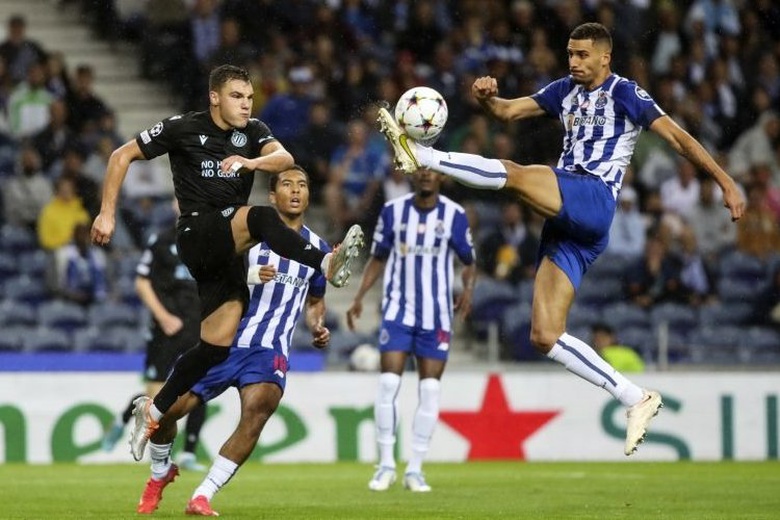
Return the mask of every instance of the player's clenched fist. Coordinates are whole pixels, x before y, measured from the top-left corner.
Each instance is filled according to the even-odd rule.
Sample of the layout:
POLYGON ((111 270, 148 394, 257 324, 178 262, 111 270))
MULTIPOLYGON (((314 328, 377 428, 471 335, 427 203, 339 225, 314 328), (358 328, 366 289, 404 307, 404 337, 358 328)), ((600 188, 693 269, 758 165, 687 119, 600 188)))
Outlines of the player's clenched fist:
POLYGON ((497 95, 498 93, 498 87, 496 79, 489 76, 481 77, 475 80, 472 86, 472 95, 478 100, 484 100, 497 95))
POLYGON ((113 216, 108 216, 101 213, 94 220, 91 231, 91 238, 93 243, 99 245, 104 245, 108 244, 113 234, 115 226, 115 220, 113 216))

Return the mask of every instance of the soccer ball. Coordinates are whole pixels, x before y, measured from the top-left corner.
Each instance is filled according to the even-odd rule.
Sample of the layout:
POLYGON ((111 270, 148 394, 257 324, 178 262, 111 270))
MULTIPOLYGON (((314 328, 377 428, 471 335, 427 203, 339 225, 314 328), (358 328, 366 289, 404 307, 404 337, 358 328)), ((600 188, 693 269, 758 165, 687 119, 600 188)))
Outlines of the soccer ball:
POLYGON ((406 134, 414 140, 424 145, 430 145, 434 143, 442 131, 447 121, 448 115, 448 110, 446 102, 439 92, 429 87, 415 87, 406 91, 400 98, 395 107, 395 119, 406 134))
POLYGON ((379 350, 374 346, 368 343, 364 343, 357 346, 350 355, 350 365, 353 370, 361 372, 374 372, 379 370, 381 356, 379 350))

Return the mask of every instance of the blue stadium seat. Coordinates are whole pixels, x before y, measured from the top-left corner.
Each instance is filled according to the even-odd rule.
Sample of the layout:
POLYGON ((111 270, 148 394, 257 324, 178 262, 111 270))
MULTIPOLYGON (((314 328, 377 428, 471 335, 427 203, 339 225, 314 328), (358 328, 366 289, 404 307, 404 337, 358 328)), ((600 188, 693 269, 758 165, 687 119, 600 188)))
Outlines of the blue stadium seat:
POLYGON ((680 333, 686 334, 691 330, 698 326, 698 315, 695 309, 687 305, 668 302, 657 305, 650 310, 651 323, 655 327, 664 322, 668 323, 670 330, 680 333))
POLYGON ((752 281, 748 280, 732 278, 721 278, 718 283, 718 294, 723 302, 748 302, 753 300, 755 295, 763 291, 767 284, 767 281, 763 279, 757 279, 752 281))
POLYGON ((624 276, 627 268, 633 260, 628 260, 623 256, 611 254, 603 254, 589 267, 586 278, 590 280, 617 280, 622 282, 624 276))
POLYGON ((37 238, 33 232, 25 228, 7 224, 0 228, 0 250, 15 256, 22 253, 34 251, 38 248, 37 238))
POLYGON ((16 277, 20 273, 18 263, 12 254, 4 252, 0 252, 0 283, 1 283, 10 278, 16 277))
POLYGON ((93 346, 101 341, 102 332, 97 327, 87 327, 75 331, 73 334, 73 347, 75 352, 88 352, 94 350, 93 346))
POLYGON ((19 269, 20 273, 30 276, 32 278, 37 278, 44 279, 47 271, 52 265, 53 260, 49 254, 42 250, 37 250, 24 253, 19 255, 19 269))
POLYGON ((89 321, 90 325, 100 328, 119 327, 124 327, 137 328, 139 324, 139 314, 137 309, 129 304, 110 302, 105 302, 92 305, 89 310, 89 321))
POLYGON ((30 334, 35 329, 20 325, 15 325, 8 327, 3 327, 2 331, 0 334, 0 352, 20 352, 23 348, 23 338, 30 334))
POLYGON ((532 280, 522 280, 516 287, 516 293, 520 302, 526 302, 530 304, 533 301, 534 283, 532 280))
POLYGON ((7 280, 4 285, 4 290, 6 298, 36 305, 37 305, 49 298, 49 293, 43 280, 34 278, 25 275, 21 275, 7 280))
POLYGON ((652 360, 651 355, 656 349, 656 338, 653 330, 649 325, 641 326, 634 325, 616 329, 616 336, 619 343, 632 348, 641 353, 646 360, 652 360))
POLYGON ((602 308, 603 320, 613 328, 617 332, 624 328, 631 327, 647 328, 651 325, 650 314, 646 309, 630 303, 624 302, 619 302, 602 308))
POLYGON ((724 278, 751 283, 756 283, 767 279, 769 273, 767 264, 757 257, 738 251, 733 251, 721 257, 719 263, 720 279, 724 278))
POLYGON ((35 308, 31 305, 24 302, 9 300, 3 300, 0 304, 0 326, 5 327, 11 327, 21 325, 31 327, 37 325, 37 314, 35 308))
POLYGON ((579 300, 575 300, 575 303, 571 306, 566 323, 567 329, 588 328, 594 324, 602 321, 602 314, 599 308, 594 305, 589 305, 584 303, 580 303, 579 300))
POLYGON ((71 332, 86 325, 87 321, 87 314, 83 307, 75 303, 58 300, 53 300, 41 304, 38 308, 38 321, 41 326, 45 327, 58 329, 67 332, 71 332))
POLYGON ((489 278, 480 278, 477 282, 473 293, 472 308, 469 318, 469 323, 473 332, 481 339, 485 338, 487 332, 488 324, 492 323, 499 324, 505 309, 519 301, 515 289, 511 284, 489 278))
POLYGON ((577 291, 575 301, 587 305, 591 305, 602 306, 622 301, 625 299, 623 283, 620 279, 616 278, 593 279, 586 277, 577 291))
POLYGON ((60 330, 54 330, 39 327, 33 330, 23 338, 23 349, 27 352, 66 352, 74 350, 70 335, 60 330))
POLYGON ((745 356, 751 363, 764 365, 769 364, 780 364, 780 331, 772 328, 762 327, 750 327, 743 337, 743 345, 745 356))
POLYGON ((699 310, 699 321, 702 326, 733 325, 745 324, 752 316, 754 311, 753 306, 749 303, 724 301, 712 303, 704 306, 699 310))
POLYGON ((117 279, 114 286, 116 294, 120 301, 120 302, 131 306, 135 308, 141 308, 142 303, 135 289, 135 281, 134 276, 132 277, 124 276, 117 279))
POLYGON ((733 364, 747 361, 742 348, 744 329, 731 325, 702 326, 691 332, 689 339, 691 354, 691 361, 697 363, 733 364))
POLYGON ((116 274, 120 277, 134 279, 136 275, 136 271, 140 258, 140 254, 130 253, 119 258, 116 262, 116 274))

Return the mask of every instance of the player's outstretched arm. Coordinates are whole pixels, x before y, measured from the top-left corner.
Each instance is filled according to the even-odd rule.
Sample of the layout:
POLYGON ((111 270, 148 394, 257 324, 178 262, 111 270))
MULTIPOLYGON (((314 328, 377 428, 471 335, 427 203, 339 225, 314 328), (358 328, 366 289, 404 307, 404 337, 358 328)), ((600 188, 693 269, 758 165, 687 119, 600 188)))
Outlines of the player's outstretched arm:
POLYGON ((472 297, 477 275, 476 263, 473 263, 464 267, 462 274, 463 291, 462 292, 455 303, 455 309, 461 319, 467 318, 470 313, 472 306, 472 297))
POLYGON ((94 243, 100 245, 108 244, 115 230, 115 215, 118 196, 123 182, 131 162, 145 158, 137 143, 134 139, 127 142, 115 150, 111 155, 108 162, 104 181, 100 213, 95 219, 91 231, 91 238, 94 243))
POLYGON ((487 76, 476 79, 472 86, 472 94, 482 107, 486 111, 496 118, 503 121, 510 121, 543 115, 544 111, 535 100, 530 97, 524 97, 512 99, 506 99, 498 97, 498 90, 497 81, 492 77, 487 76))
POLYGON ((717 163, 701 144, 682 128, 667 114, 658 118, 650 125, 650 129, 662 137, 681 155, 714 178, 723 191, 724 206, 730 210, 732 220, 736 221, 743 216, 745 209, 745 200, 735 181, 717 163))

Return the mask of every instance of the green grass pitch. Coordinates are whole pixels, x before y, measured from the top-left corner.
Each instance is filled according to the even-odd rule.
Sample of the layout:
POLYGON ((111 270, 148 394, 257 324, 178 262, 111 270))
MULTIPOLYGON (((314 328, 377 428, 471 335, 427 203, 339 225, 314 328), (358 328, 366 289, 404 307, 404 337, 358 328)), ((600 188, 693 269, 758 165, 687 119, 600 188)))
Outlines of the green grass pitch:
MULTIPOLYGON (((248 463, 215 498, 212 505, 225 518, 270 519, 563 519, 761 519, 780 518, 780 468, 776 462, 736 463, 646 463, 635 461, 624 463, 535 463, 503 462, 426 465, 426 476, 434 491, 428 494, 413 494, 403 489, 400 480, 386 493, 369 492, 366 484, 374 469, 370 465, 351 463, 327 464, 271 464, 248 463)), ((134 509, 148 475, 148 465, 28 465, 0 464, 0 519, 108 519, 139 518, 134 509)), ((154 518, 184 518, 183 507, 204 474, 184 473, 166 489, 164 498, 154 518)))

